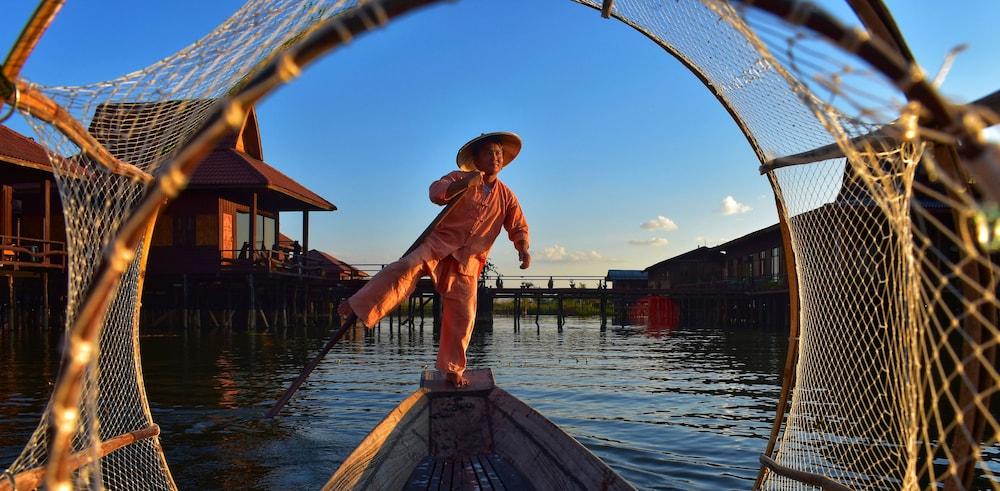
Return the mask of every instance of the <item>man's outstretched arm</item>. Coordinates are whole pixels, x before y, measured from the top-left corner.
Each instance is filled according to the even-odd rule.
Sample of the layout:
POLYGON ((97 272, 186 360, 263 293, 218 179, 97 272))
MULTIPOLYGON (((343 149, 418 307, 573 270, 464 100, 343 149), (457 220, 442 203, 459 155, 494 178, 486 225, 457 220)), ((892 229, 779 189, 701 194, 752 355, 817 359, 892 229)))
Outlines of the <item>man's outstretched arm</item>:
POLYGON ((521 263, 520 268, 525 270, 530 266, 531 258, 529 251, 529 238, 528 225, 522 211, 517 198, 511 193, 509 202, 505 211, 504 222, 504 228, 508 231, 508 236, 518 253, 518 258, 521 263))
POLYGON ((453 199, 455 195, 469 186, 475 184, 478 179, 481 179, 482 174, 477 171, 470 172, 454 171, 444 176, 440 179, 432 183, 429 190, 429 197, 432 202, 439 205, 444 205, 453 199))

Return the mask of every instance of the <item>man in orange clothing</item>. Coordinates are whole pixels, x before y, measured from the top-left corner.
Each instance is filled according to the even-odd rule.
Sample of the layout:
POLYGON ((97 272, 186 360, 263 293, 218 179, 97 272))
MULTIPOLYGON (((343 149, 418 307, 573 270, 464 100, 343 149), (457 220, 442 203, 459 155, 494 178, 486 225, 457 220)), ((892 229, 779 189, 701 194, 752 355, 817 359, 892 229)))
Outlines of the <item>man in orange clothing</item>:
POLYGON ((431 277, 442 300, 442 317, 439 349, 436 366, 455 386, 465 386, 466 351, 473 329, 476 311, 477 277, 485 264, 489 252, 502 227, 506 230, 517 251, 521 269, 529 268, 530 263, 528 227, 517 199, 513 192, 496 177, 499 171, 516 157, 521 148, 521 139, 515 133, 497 132, 482 135, 468 142, 459 150, 456 160, 460 171, 453 171, 431 184, 429 193, 431 202, 442 205, 458 200, 418 247, 371 278, 361 290, 340 305, 337 312, 346 317, 353 312, 367 326, 371 327, 412 294, 418 280, 426 274, 431 277))

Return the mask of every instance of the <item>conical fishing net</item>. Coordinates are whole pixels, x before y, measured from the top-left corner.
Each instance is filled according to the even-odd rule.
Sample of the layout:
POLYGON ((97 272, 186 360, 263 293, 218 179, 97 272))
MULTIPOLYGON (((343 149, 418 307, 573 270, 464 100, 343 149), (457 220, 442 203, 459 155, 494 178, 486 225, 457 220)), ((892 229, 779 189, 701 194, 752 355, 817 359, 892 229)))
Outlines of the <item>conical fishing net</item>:
MULTIPOLYGON (((771 183, 792 262, 792 370, 785 379, 790 396, 779 405, 775 437, 765 454, 761 487, 783 489, 837 485, 861 489, 1000 488, 994 473, 1000 468, 995 395, 1000 384, 995 354, 998 331, 995 252, 999 247, 1000 149, 982 139, 982 128, 997 122, 996 113, 972 106, 944 104, 907 58, 861 30, 844 30, 809 6, 780 0, 754 2, 627 0, 604 2, 578 0, 635 28, 687 66, 730 112, 758 156, 762 172, 771 183)), ((49 485, 117 489, 174 488, 143 390, 137 347, 137 321, 147 241, 159 205, 182 190, 199 159, 226 133, 237 129, 247 108, 324 52, 427 1, 260 1, 252 1, 198 43, 148 68, 111 81, 79 87, 41 87, 7 74, 19 89, 2 93, 27 115, 50 151, 66 216, 70 258, 69 339, 63 371, 46 417, 7 474, 22 483, 39 470, 49 470, 49 485), (110 443, 137 440, 110 452, 110 443)))

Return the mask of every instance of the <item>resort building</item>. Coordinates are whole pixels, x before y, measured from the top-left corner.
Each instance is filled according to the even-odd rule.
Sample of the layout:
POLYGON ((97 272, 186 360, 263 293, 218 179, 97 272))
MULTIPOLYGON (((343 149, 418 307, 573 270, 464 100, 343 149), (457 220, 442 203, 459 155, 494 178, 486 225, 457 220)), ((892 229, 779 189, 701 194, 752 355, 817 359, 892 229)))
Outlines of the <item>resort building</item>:
MULTIPOLYGON (((327 253, 309 248, 309 212, 334 211, 336 206, 264 161, 256 111, 251 107, 238 131, 222 140, 200 163, 184 193, 161 210, 153 230, 143 297, 142 324, 176 327, 208 325, 254 327, 261 316, 266 326, 278 322, 276 312, 281 312, 283 323, 333 321, 332 307, 344 281, 367 278, 367 274, 327 253), (280 232, 282 212, 302 212, 301 240, 293 240, 280 232)), ((25 325, 57 326, 63 321, 66 292, 66 243, 65 222, 48 154, 39 143, 6 127, 0 128, 0 326, 25 325)), ((125 126, 163 108, 154 104, 107 104, 98 108, 89 129, 113 153, 135 149, 135 142, 115 142, 102 137, 101 126, 111 123, 125 126)), ((205 106, 208 101, 169 101, 161 104, 205 106)))
POLYGON ((66 239, 64 219, 48 154, 42 146, 33 140, 4 126, 0 126, 0 280, 0 326, 39 324, 48 325, 61 322, 62 310, 56 308, 57 318, 51 317, 53 303, 65 298, 66 284, 65 268, 66 260, 66 239))
POLYGON ((155 226, 148 269, 151 274, 213 274, 224 270, 290 272, 301 273, 305 251, 309 251, 309 212, 337 210, 334 205, 276 169, 264 161, 256 114, 251 108, 238 132, 222 140, 202 162, 191 177, 187 190, 163 210, 155 226), (281 239, 280 212, 302 212, 301 242, 281 239))

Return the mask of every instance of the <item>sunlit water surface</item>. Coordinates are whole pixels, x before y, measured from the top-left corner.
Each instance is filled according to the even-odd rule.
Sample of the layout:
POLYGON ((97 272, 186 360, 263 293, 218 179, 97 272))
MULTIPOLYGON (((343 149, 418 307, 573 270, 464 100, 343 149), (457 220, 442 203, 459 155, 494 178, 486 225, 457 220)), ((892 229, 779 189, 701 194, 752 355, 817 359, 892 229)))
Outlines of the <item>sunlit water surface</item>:
MULTIPOLYGON (((780 370, 784 360, 785 333, 775 330, 733 330, 694 328, 653 332, 637 329, 600 331, 596 319, 570 319, 561 333, 544 319, 540 329, 525 320, 517 333, 510 318, 497 318, 493 333, 477 333, 469 350, 470 367, 492 367, 499 385, 550 418, 640 489, 750 489, 758 469, 758 457, 766 444, 780 387, 780 370)), ((387 324, 369 336, 360 336, 336 346, 278 418, 266 421, 260 417, 320 347, 327 333, 318 329, 255 333, 202 330, 150 332, 141 337, 144 373, 154 418, 162 429, 162 442, 174 477, 182 489, 318 489, 371 428, 418 385, 420 370, 432 365, 437 348, 428 322, 426 329, 389 334, 387 324)), ((0 359, 13 364, 0 370, 0 466, 9 465, 27 440, 44 407, 57 367, 57 337, 9 330, 0 336, 0 359)))

